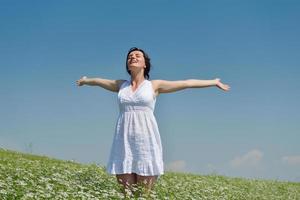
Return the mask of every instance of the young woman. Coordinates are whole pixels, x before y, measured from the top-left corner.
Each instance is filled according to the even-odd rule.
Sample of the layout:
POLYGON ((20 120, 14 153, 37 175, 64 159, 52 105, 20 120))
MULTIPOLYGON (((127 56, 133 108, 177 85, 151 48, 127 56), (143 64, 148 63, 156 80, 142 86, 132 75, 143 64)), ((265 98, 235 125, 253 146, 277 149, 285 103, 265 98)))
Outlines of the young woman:
POLYGON ((78 86, 86 85, 95 86, 99 86, 110 91, 118 93, 118 98, 120 113, 116 124, 114 137, 107 166, 107 172, 116 175, 117 180, 122 186, 125 197, 128 191, 132 194, 135 185, 142 185, 146 190, 149 193, 157 179, 164 173, 164 169, 161 139, 154 112, 155 105, 157 96, 162 93, 169 93, 188 88, 199 88, 204 87, 215 86, 227 92, 231 87, 222 83, 219 78, 212 80, 201 80, 193 79, 173 81, 161 80, 149 80, 149 74, 151 65, 149 56, 141 49, 134 47, 129 50, 126 59, 126 70, 130 76, 130 80, 111 80, 100 78, 91 78, 83 77, 76 82, 78 86))

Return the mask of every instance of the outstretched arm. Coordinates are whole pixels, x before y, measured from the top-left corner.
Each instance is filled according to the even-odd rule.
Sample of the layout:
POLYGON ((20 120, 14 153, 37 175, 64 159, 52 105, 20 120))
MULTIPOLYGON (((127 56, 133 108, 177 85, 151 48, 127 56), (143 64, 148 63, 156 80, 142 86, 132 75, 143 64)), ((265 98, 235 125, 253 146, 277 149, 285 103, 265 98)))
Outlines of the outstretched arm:
POLYGON ((124 80, 113 80, 98 78, 87 78, 85 75, 78 80, 76 82, 78 86, 86 85, 93 86, 99 86, 110 91, 114 92, 118 92, 119 90, 120 85, 122 84, 124 80))
POLYGON ((216 86, 225 91, 227 91, 230 89, 229 85, 222 84, 219 78, 215 78, 217 79, 209 80, 204 80, 192 79, 176 81, 158 80, 153 80, 153 82, 154 88, 157 93, 169 93, 189 88, 201 88, 205 87, 216 86))

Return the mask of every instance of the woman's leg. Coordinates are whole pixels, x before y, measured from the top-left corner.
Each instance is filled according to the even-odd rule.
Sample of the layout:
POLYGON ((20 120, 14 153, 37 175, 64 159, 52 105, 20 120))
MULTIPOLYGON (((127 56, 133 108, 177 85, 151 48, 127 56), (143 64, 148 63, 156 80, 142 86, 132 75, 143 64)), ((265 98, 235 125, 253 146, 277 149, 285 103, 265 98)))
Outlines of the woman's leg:
POLYGON ((155 176, 142 176, 137 174, 136 177, 137 185, 142 185, 146 190, 147 195, 149 195, 150 192, 154 185, 154 184, 158 177, 157 175, 155 176))
POLYGON ((116 176, 118 183, 120 183, 123 187, 123 192, 125 196, 131 191, 132 194, 133 187, 136 185, 137 181, 136 175, 135 173, 131 173, 129 174, 117 174, 116 176))

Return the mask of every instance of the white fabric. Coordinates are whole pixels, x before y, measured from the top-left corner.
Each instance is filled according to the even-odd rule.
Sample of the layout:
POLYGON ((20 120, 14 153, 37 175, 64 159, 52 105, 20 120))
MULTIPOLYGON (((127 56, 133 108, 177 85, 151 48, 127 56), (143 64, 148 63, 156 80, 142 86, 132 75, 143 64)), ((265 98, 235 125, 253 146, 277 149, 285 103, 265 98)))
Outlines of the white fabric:
POLYGON ((108 173, 113 174, 135 173, 139 175, 148 176, 160 175, 164 174, 163 155, 161 140, 157 123, 153 112, 155 108, 156 98, 155 94, 153 90, 151 81, 145 79, 138 87, 135 91, 132 91, 131 83, 127 80, 123 82, 118 93, 118 100, 120 113, 116 124, 114 137, 111 148, 109 160, 106 168, 108 173))

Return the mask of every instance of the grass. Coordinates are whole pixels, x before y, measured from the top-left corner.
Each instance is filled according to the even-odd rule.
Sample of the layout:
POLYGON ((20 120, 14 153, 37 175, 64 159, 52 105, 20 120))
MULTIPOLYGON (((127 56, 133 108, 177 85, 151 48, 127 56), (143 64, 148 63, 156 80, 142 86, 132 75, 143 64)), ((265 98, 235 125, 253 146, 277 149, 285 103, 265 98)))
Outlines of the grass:
MULTIPOLYGON (((23 200, 28 199, 90 199, 122 199, 123 197, 120 186, 118 184, 115 177, 106 173, 104 167, 93 164, 82 164, 74 162, 55 159, 44 156, 32 155, 0 148, 0 200, 21 199, 23 200)), ((294 199, 300 199, 300 183, 263 180, 255 180, 239 178, 232 178, 216 175, 208 175, 204 176, 185 173, 165 172, 156 183, 150 195, 150 199, 177 199, 181 200, 188 199, 207 199, 211 200, 218 199, 223 200, 230 199, 249 200, 253 199, 262 200, 274 200, 279 199, 283 200, 294 199)), ((148 199, 145 197, 136 197, 135 199, 148 199)))

